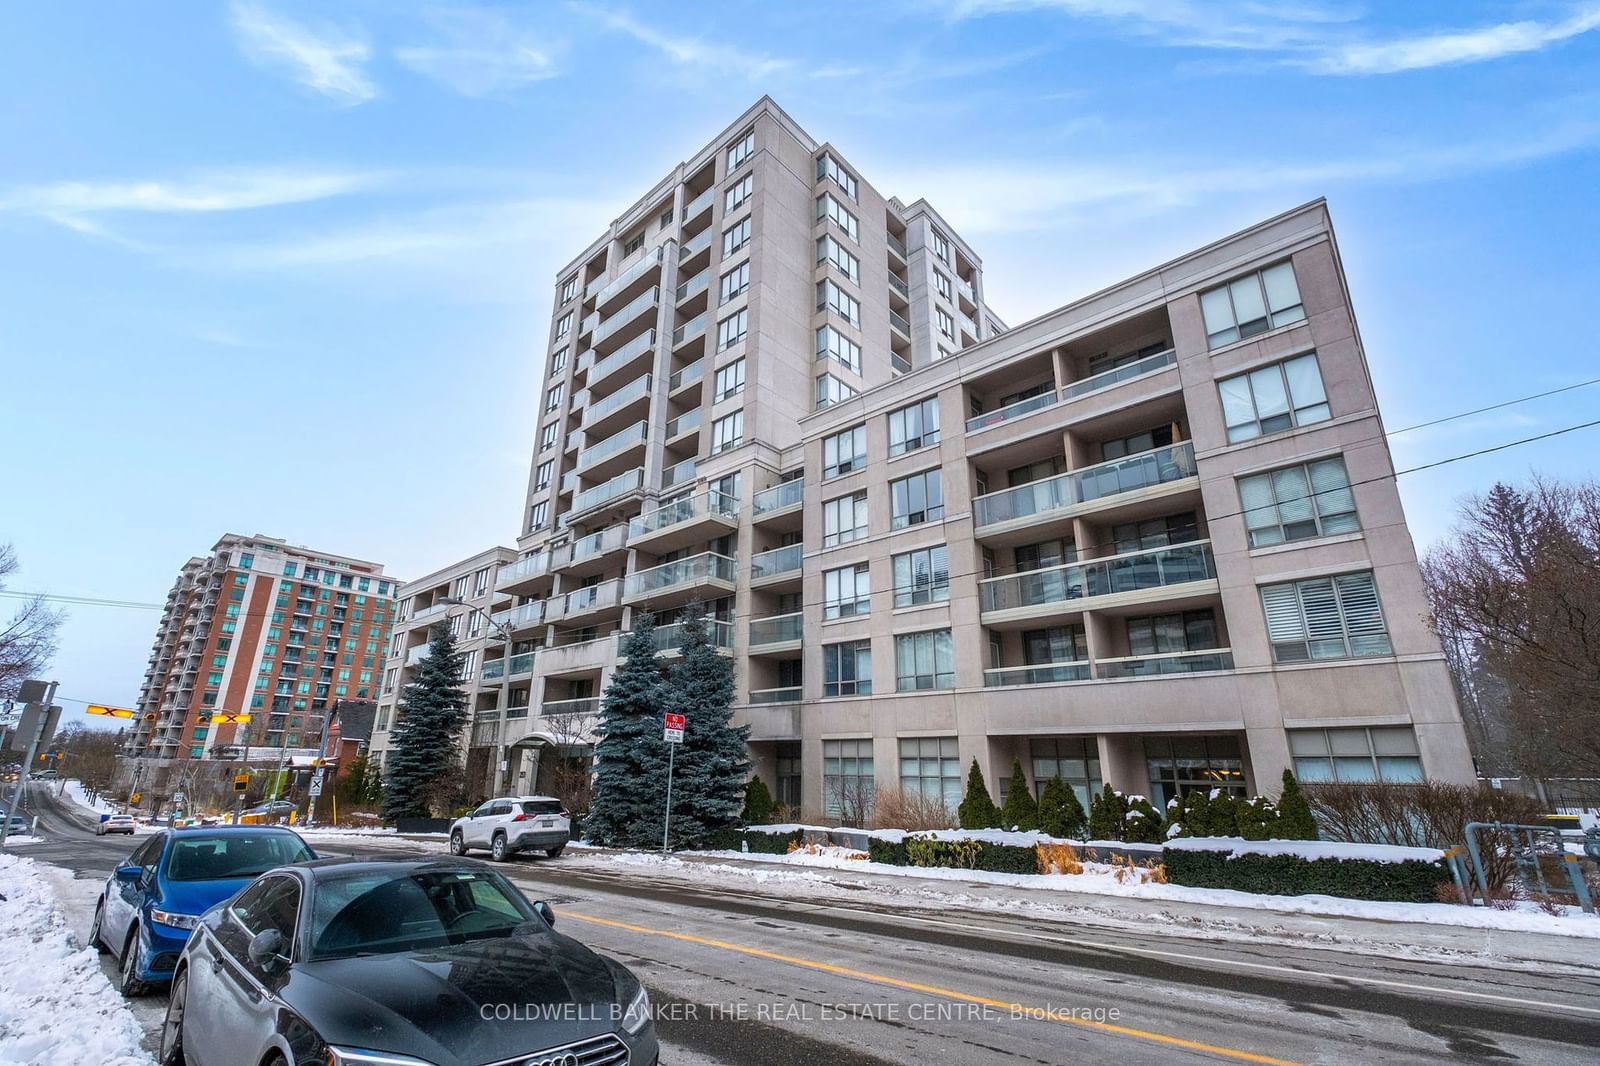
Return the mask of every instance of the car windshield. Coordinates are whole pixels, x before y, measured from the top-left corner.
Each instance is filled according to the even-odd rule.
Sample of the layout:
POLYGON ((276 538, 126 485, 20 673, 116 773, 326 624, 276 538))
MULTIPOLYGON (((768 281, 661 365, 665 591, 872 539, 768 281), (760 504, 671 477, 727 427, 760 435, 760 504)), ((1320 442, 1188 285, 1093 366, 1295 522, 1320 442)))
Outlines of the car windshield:
POLYGON ((299 837, 288 833, 238 834, 185 837, 181 832, 169 851, 166 868, 166 878, 176 881, 203 881, 253 877, 279 866, 309 860, 315 857, 299 837))
POLYGON ((494 873, 453 869, 426 869, 397 874, 383 870, 320 878, 314 888, 310 955, 313 960, 365 954, 385 954, 465 942, 469 940, 514 935, 539 922, 534 911, 516 890, 494 873))

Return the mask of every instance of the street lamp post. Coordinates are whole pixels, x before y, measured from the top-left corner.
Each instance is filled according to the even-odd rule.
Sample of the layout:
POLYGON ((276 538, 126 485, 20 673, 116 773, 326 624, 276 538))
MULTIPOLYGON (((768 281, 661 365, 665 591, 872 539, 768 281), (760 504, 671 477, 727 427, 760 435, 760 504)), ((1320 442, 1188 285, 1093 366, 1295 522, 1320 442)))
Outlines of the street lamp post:
MULTIPOLYGON (((496 754, 492 780, 492 794, 499 794, 502 782, 502 764, 506 762, 508 748, 505 742, 510 680, 509 661, 514 642, 510 623, 498 622, 487 611, 458 597, 442 597, 437 601, 449 607, 460 606, 483 619, 489 628, 504 645, 502 660, 504 664, 499 688, 496 754)), ((477 723, 471 722, 471 728, 475 728, 477 723)))

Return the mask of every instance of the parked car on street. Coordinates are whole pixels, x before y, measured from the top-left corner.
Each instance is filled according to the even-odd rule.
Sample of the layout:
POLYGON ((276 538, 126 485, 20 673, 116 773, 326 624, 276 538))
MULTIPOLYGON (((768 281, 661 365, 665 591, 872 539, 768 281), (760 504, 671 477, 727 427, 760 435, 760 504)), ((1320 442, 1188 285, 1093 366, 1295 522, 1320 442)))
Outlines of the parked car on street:
POLYGON ((283 800, 275 800, 260 804, 243 812, 247 815, 261 815, 273 819, 287 816, 298 808, 293 801, 283 800))
POLYGON ((8 820, 8 826, 7 833, 12 834, 26 834, 32 831, 33 819, 28 817, 20 815, 9 815, 8 820))
POLYGON ((263 872, 286 864, 311 860, 316 856, 297 834, 281 828, 251 826, 162 830, 146 841, 112 872, 97 903, 89 938, 98 951, 118 953, 119 965, 117 985, 125 996, 139 995, 149 984, 168 981, 200 915, 216 904, 232 897, 263 872))
POLYGON ((531 901, 494 869, 464 860, 371 862, 329 859, 272 870, 232 900, 206 912, 177 965, 161 1036, 160 1062, 207 1066, 268 1062, 464 1066, 488 1063, 655 1066, 659 1056, 648 995, 628 968, 553 930, 554 914, 547 903, 531 901))
POLYGON ((133 834, 136 827, 136 821, 131 815, 123 814, 103 814, 96 826, 96 835, 107 835, 113 833, 133 834))
POLYGON ((460 856, 475 848, 488 849, 495 861, 504 861, 519 851, 544 850, 550 858, 557 858, 570 838, 570 818, 560 799, 547 796, 524 796, 493 799, 453 823, 450 830, 449 845, 452 854, 460 856))

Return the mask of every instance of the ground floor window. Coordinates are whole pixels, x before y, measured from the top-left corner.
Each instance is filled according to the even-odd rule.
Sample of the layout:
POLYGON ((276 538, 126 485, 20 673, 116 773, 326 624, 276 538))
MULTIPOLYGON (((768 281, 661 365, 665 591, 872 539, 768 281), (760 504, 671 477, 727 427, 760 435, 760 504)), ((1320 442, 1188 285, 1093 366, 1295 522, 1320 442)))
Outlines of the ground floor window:
POLYGON ((824 812, 829 817, 858 822, 864 819, 870 809, 874 793, 873 743, 871 739, 823 741, 823 794, 824 812))
POLYGON ((1059 777, 1072 787, 1085 811, 1089 810, 1090 798, 1102 788, 1097 737, 1082 737, 1039 738, 1029 742, 1036 797, 1041 793, 1044 786, 1052 777, 1059 777))
POLYGON ((1172 737, 1146 737, 1144 742, 1151 784, 1151 798, 1159 809, 1169 800, 1192 790, 1220 788, 1235 796, 1246 795, 1240 745, 1237 736, 1177 736, 1172 737))
POLYGON ((1421 783, 1424 779, 1419 751, 1413 729, 1409 726, 1385 727, 1291 730, 1288 737, 1296 777, 1304 782, 1370 782, 1421 783))
POLYGON ((957 737, 926 737, 922 738, 906 738, 899 740, 900 782, 903 791, 942 801, 948 809, 955 810, 962 800, 962 785, 957 737))
POLYGON ((775 774, 777 791, 775 798, 779 804, 798 810, 801 805, 801 750, 798 742, 785 742, 777 744, 775 763, 775 774))

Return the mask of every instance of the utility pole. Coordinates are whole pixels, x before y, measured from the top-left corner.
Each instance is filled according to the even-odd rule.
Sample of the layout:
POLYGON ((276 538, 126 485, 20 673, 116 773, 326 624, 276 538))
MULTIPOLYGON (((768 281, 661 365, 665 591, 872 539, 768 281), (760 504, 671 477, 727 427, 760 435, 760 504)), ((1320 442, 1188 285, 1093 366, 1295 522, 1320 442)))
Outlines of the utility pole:
MULTIPOLYGON (((508 748, 505 742, 510 680, 510 660, 514 643, 510 623, 498 622, 481 608, 458 597, 446 596, 437 601, 450 607, 462 606, 484 619, 489 628, 503 644, 503 670, 499 688, 497 732, 493 772, 491 776, 491 795, 499 795, 502 791, 504 764, 508 762, 508 748)), ((469 719, 468 745, 472 744, 470 731, 476 729, 476 721, 469 719)), ((484 659, 479 659, 478 669, 482 671, 484 659)), ((444 621, 448 625, 449 615, 447 610, 444 621)))
POLYGON ((37 731, 29 742, 26 755, 18 779, 10 807, 0 819, 0 847, 2 849, 9 834, 11 816, 20 814, 29 772, 40 744, 49 725, 50 712, 59 682, 51 681, 48 686, 39 717, 37 731))

